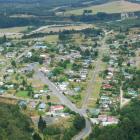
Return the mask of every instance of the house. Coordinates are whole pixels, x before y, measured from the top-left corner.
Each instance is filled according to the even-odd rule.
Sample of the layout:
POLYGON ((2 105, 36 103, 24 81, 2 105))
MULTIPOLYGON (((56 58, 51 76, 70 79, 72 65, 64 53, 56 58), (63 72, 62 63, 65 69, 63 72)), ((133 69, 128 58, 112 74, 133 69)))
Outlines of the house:
POLYGON ((136 91, 133 89, 129 88, 127 92, 128 94, 134 97, 138 95, 137 91, 136 91))
POLYGON ((69 84, 68 82, 64 82, 60 84, 58 84, 58 85, 61 91, 66 91, 69 84))
POLYGON ((2 65, 6 63, 2 60, 0 60, 0 65, 2 65))
POLYGON ((12 46, 12 43, 11 42, 7 42, 4 44, 7 48, 8 47, 12 46))
POLYGON ((111 89, 112 87, 112 85, 108 84, 104 84, 103 87, 103 89, 111 89))
POLYGON ((33 47, 36 49, 46 49, 48 47, 45 45, 38 44, 33 47))
POLYGON ((4 94, 5 92, 6 91, 0 88, 0 95, 4 94))
POLYGON ((113 77, 111 75, 107 75, 106 78, 107 80, 111 80, 113 77))
POLYGON ((108 104, 108 105, 112 103, 109 97, 107 96, 101 96, 99 103, 102 104, 108 104))
POLYGON ((7 69, 7 71, 6 69, 7 73, 14 73, 14 70, 12 69, 7 69))
POLYGON ((109 71, 107 72, 112 72, 113 73, 114 72, 114 68, 113 67, 109 67, 107 70, 109 71))
POLYGON ((115 117, 113 116, 108 116, 106 121, 103 121, 102 124, 104 126, 115 124, 118 124, 119 120, 115 117))
POLYGON ((48 89, 42 90, 44 89, 38 91, 41 93, 40 95, 44 93, 47 93, 48 91, 48 89))
POLYGON ((26 107, 27 105, 27 101, 23 100, 20 100, 18 103, 19 107, 26 107))
POLYGON ((74 88, 75 93, 76 92, 80 92, 81 91, 81 87, 78 86, 74 88))
POLYGON ((3 86, 4 84, 4 82, 0 81, 0 86, 3 86))
POLYGON ((101 104, 100 106, 100 110, 103 111, 110 111, 110 108, 108 104, 101 104))
POLYGON ((99 122, 106 122, 107 120, 107 115, 99 115, 98 118, 99 122))
POLYGON ((11 52, 7 53, 6 56, 5 54, 6 58, 11 58, 15 57, 15 53, 11 52))
POLYGON ((5 87, 9 89, 14 88, 14 85, 12 84, 8 85, 5 85, 5 87))
POLYGON ((27 58, 31 58, 32 56, 32 52, 28 52, 26 55, 27 58))
POLYGON ((50 108, 50 112, 53 113, 62 112, 64 110, 64 106, 60 105, 54 105, 56 106, 51 106, 50 108))
POLYGON ((30 64, 20 70, 20 72, 25 73, 32 72, 34 67, 33 64, 30 64))
POLYGON ((35 108, 37 104, 35 101, 30 101, 32 102, 29 102, 28 106, 29 104, 29 108, 34 109, 35 109, 35 108))
POLYGON ((108 72, 108 75, 113 76, 114 75, 113 72, 108 72))
POLYGON ((46 104, 42 102, 42 103, 39 104, 38 108, 39 110, 43 110, 46 109, 46 104))
POLYGON ((81 74, 81 80, 86 80, 87 75, 85 74, 81 74))
POLYGON ((110 64, 111 66, 115 64, 114 60, 110 60, 109 62, 109 66, 110 64))
POLYGON ((35 94, 34 97, 34 99, 39 99, 42 94, 35 94))
POLYGON ((99 124, 99 120, 96 118, 90 118, 90 120, 92 123, 93 124, 99 124))
POLYGON ((0 51, 1 53, 4 49, 5 48, 0 47, 0 51))
POLYGON ((91 108, 88 110, 91 115, 94 116, 98 116, 100 112, 100 109, 95 108, 91 108))

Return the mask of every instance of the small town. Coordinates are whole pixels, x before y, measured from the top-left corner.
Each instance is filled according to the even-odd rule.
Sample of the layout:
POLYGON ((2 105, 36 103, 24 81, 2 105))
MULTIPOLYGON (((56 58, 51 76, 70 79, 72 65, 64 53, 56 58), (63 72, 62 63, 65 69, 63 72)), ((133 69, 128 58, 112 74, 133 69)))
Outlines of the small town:
MULTIPOLYGON (((80 15, 80 8, 75 6, 72 10, 66 8, 59 10, 55 10, 56 17, 65 21, 72 19, 78 21, 67 24, 62 23, 58 25, 54 24, 38 26, 34 27, 28 26, 28 28, 18 27, 19 29, 13 31, 8 26, 7 30, 0 27, 0 103, 5 109, 0 108, 0 113, 3 121, 5 115, 12 114, 18 117, 19 122, 15 122, 16 125, 21 122, 20 127, 15 129, 14 122, 5 129, 0 136, 1 140, 50 140, 112 140, 140 140, 139 132, 140 128, 137 115, 140 113, 139 109, 140 105, 140 14, 140 4, 132 3, 139 6, 135 12, 123 12, 119 15, 115 15, 115 11, 112 15, 101 13, 101 20, 95 22, 90 19, 92 16, 92 10, 84 10, 81 18, 80 15), (11 129, 15 130, 12 133, 18 132, 15 137, 10 133, 12 139, 6 137, 7 131, 11 129), (17 129, 27 131, 20 135, 17 129), (79 21, 76 16, 84 20, 89 20, 89 22, 79 21), (77 11, 76 15, 69 15, 77 11), (117 17, 112 19, 113 14, 117 17), (133 124, 132 128, 127 127, 133 124), (19 118, 23 119, 20 122, 19 118), (104 20, 104 14, 106 16, 104 20)), ((0 131, 7 124, 0 121, 0 131)), ((52 21, 53 16, 47 15, 52 21)), ((127 4, 132 2, 122 1, 127 4)), ((42 19, 44 18, 42 14, 42 19)))

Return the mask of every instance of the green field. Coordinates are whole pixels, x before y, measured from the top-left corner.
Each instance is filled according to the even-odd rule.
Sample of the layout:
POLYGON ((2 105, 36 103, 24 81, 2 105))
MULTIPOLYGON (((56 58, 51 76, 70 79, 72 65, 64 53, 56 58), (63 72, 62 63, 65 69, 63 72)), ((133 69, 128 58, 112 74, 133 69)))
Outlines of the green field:
POLYGON ((99 12, 114 13, 128 12, 135 11, 140 11, 140 4, 133 3, 125 1, 123 2, 117 1, 113 1, 115 2, 112 2, 104 4, 93 6, 88 7, 84 8, 82 8, 66 11, 66 13, 64 14, 69 15, 73 14, 75 15, 79 15, 83 14, 83 11, 86 10, 92 10, 94 14, 98 13, 99 12))
POLYGON ((21 91, 17 92, 16 96, 26 98, 28 98, 28 91, 21 91))

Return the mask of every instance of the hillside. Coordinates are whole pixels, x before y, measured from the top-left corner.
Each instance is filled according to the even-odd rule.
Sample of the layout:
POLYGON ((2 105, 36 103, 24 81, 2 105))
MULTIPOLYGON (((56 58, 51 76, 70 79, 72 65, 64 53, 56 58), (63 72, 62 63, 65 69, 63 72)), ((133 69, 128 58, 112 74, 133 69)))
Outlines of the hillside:
POLYGON ((140 4, 136 3, 134 3, 126 1, 121 2, 119 1, 115 1, 111 2, 99 5, 91 6, 85 8, 81 8, 72 10, 68 10, 66 13, 67 15, 72 14, 79 15, 83 14, 83 11, 86 10, 92 10, 94 14, 98 13, 99 12, 114 13, 127 12, 129 12, 140 11, 140 4))
POLYGON ((12 105, 8 105, 6 104, 0 103, 0 140, 32 140, 30 125, 31 124, 30 119, 29 119, 19 111, 18 107, 13 105, 12 107, 12 105))

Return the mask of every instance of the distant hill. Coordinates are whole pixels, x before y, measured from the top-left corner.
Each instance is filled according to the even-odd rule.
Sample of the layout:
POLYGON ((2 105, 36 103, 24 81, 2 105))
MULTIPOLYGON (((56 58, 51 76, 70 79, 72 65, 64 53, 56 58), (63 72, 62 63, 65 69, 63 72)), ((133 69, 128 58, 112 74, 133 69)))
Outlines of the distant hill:
POLYGON ((140 11, 140 5, 139 3, 135 3, 126 1, 111 1, 113 2, 109 2, 102 4, 98 5, 94 5, 80 8, 76 8, 71 10, 67 10, 66 13, 68 15, 70 14, 79 15, 83 14, 83 11, 86 10, 92 10, 94 14, 99 13, 97 12, 113 13, 129 12, 133 12, 140 11))
POLYGON ((89 4, 90 2, 90 5, 105 3, 113 0, 0 0, 0 14, 6 13, 7 14, 18 14, 25 13, 29 14, 42 15, 40 14, 46 15, 50 9, 57 7, 61 8, 61 7, 65 6, 70 7, 82 7, 89 4))
POLYGON ((133 2, 140 3, 140 0, 129 0, 127 1, 133 2))
POLYGON ((47 8, 49 5, 49 7, 54 6, 66 5, 81 4, 83 2, 88 3, 88 2, 97 4, 104 3, 109 1, 113 1, 111 0, 0 0, 0 3, 8 3, 6 4, 10 3, 15 4, 13 3, 20 4, 32 4, 32 5, 36 4, 43 5, 41 4, 46 4, 47 8))

